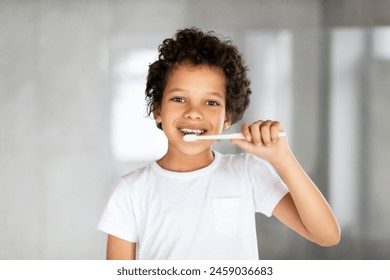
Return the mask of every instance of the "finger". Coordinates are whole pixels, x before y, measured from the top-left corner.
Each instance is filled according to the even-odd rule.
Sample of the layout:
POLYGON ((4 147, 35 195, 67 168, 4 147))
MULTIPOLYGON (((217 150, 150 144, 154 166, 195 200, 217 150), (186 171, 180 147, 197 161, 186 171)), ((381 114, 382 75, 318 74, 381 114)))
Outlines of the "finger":
POLYGON ((270 129, 273 122, 273 121, 268 120, 264 122, 263 122, 260 128, 262 142, 268 147, 269 146, 272 144, 271 134, 271 130, 270 129))
POLYGON ((271 126, 270 128, 272 143, 276 143, 278 140, 278 133, 284 130, 280 123, 281 122, 275 121, 271 126))
POLYGON ((263 121, 256 121, 250 125, 250 131, 252 138, 252 142, 257 145, 261 145, 260 146, 264 143, 262 143, 262 139, 260 129, 261 124, 262 126, 263 121))
POLYGON ((241 125, 241 133, 242 133, 244 137, 247 142, 251 142, 252 140, 252 138, 250 130, 248 125, 244 123, 244 124, 241 125))
POLYGON ((250 153, 253 153, 256 147, 254 144, 245 140, 237 139, 231 139, 230 141, 231 143, 236 145, 237 146, 241 149, 250 153))

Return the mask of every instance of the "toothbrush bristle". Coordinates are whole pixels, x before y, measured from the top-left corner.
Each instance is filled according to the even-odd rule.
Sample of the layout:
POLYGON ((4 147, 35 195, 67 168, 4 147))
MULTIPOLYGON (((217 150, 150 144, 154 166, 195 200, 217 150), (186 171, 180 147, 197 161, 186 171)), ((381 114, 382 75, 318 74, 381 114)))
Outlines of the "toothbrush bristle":
POLYGON ((184 141, 188 142, 192 142, 197 140, 197 135, 193 134, 187 134, 189 135, 184 135, 183 138, 184 141))

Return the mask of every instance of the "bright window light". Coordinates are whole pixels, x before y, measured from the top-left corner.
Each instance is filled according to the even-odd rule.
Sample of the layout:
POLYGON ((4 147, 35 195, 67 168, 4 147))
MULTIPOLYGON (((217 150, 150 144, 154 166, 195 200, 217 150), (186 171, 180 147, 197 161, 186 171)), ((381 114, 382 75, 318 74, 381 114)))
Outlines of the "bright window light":
POLYGON ((148 65, 156 59, 157 52, 151 50, 141 49, 130 53, 129 55, 114 67, 112 108, 111 119, 111 137, 112 151, 115 159, 119 161, 126 161, 139 162, 155 160, 162 156, 166 150, 167 146, 167 141, 163 132, 156 127, 154 120, 146 116, 145 90, 148 65))
POLYGON ((380 59, 390 60, 390 27, 377 27, 373 29, 373 48, 374 56, 380 59))

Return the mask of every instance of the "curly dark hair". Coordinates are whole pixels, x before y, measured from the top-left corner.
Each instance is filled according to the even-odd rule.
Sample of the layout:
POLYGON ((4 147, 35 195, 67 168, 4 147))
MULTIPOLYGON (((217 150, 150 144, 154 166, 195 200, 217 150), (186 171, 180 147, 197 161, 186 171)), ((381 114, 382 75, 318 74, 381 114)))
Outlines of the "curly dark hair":
MULTIPOLYGON (((174 38, 165 39, 159 47, 159 55, 158 60, 149 65, 145 94, 145 98, 147 102, 147 112, 148 116, 161 106, 163 92, 165 88, 170 70, 176 65, 181 63, 188 62, 193 65, 200 65, 205 64, 223 69, 226 79, 226 110, 229 115, 232 124, 240 120, 249 104, 249 97, 251 93, 250 85, 250 81, 247 77, 248 68, 244 63, 242 56, 238 50, 229 39, 221 39, 213 32, 203 32, 199 29, 194 27, 177 31, 174 38)), ((161 129, 161 124, 156 125, 161 129)))

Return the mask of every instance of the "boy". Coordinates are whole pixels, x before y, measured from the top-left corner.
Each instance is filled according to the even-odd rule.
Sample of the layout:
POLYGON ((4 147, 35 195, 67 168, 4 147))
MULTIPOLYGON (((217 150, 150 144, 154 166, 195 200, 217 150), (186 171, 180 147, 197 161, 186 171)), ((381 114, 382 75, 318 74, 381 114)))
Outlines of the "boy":
POLYGON ((300 166, 289 148, 286 137, 277 137, 284 127, 277 121, 257 121, 249 125, 244 123, 240 129, 246 139, 230 141, 248 153, 235 155, 223 155, 212 150, 213 139, 191 142, 182 141, 185 134, 219 134, 241 118, 248 105, 251 92, 246 74, 247 70, 237 49, 228 41, 221 40, 213 33, 204 33, 197 28, 179 30, 174 38, 164 40, 159 49, 159 59, 150 65, 146 89, 146 98, 148 102, 148 113, 153 115, 158 127, 162 129, 168 139, 168 150, 161 159, 122 177, 118 180, 97 228, 108 233, 107 259, 258 259, 258 254, 255 224, 255 212, 260 212, 268 216, 272 215, 304 237, 322 246, 331 246, 339 243, 340 231, 337 221, 324 197, 300 166))

